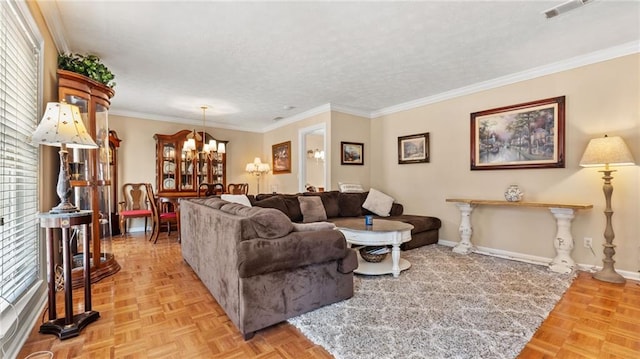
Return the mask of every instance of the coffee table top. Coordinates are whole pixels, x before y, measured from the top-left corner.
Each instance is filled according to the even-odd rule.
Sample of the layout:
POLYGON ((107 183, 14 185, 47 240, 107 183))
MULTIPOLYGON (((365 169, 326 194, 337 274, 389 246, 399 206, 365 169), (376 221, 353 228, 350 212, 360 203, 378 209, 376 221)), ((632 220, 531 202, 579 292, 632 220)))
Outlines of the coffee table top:
POLYGON ((366 227, 364 218, 346 218, 332 222, 340 229, 345 229, 355 231, 378 232, 391 232, 411 230, 415 227, 410 224, 398 221, 379 219, 377 218, 373 220, 373 225, 366 227))

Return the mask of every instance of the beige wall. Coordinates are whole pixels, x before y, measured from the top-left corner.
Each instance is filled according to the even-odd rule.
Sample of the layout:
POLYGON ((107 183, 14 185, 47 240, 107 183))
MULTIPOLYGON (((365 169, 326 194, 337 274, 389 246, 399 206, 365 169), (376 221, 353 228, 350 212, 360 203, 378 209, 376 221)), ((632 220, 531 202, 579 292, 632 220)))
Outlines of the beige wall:
MULTIPOLYGON (((130 182, 150 182, 157 189, 156 176, 156 142, 153 138, 154 134, 172 134, 185 129, 192 129, 189 125, 110 115, 109 120, 110 129, 115 130, 122 141, 118 153, 118 181, 119 185, 130 182)), ((227 183, 249 183, 250 187, 255 187, 255 178, 245 171, 246 164, 253 161, 254 157, 262 152, 262 134, 242 131, 213 128, 208 127, 205 131, 217 139, 229 141, 226 148, 227 158, 227 183)), ((121 187, 115 190, 121 191, 121 187)))
POLYGON ((332 133, 331 150, 334 155, 331 165, 332 172, 331 181, 333 189, 338 189, 338 183, 343 182, 358 183, 362 184, 365 189, 369 188, 370 182, 371 154, 377 144, 372 141, 371 130, 371 120, 366 118, 334 111, 332 113, 332 133), (363 151, 364 165, 341 165, 341 142, 355 142, 364 144, 363 151))
MULTIPOLYGON (((372 121, 371 138, 375 139, 379 151, 367 151, 371 164, 371 186, 382 189, 404 204, 406 213, 435 215, 444 221, 439 238, 459 242, 458 228, 460 215, 454 204, 445 202, 446 198, 502 199, 504 191, 509 184, 517 184, 525 191, 525 201, 581 203, 594 204, 594 209, 578 212, 573 222, 572 232, 575 243, 573 257, 580 264, 601 265, 603 236, 605 221, 603 213, 605 206, 601 175, 596 169, 579 167, 579 161, 589 140, 606 134, 623 136, 638 163, 640 159, 640 98, 639 83, 640 55, 636 54, 425 106, 377 118, 372 121), (566 96, 566 169, 547 169, 470 171, 470 113, 483 110, 562 95, 566 96), (431 163, 397 165, 397 137, 422 132, 430 132, 431 163), (596 256, 583 246, 583 237, 592 237, 596 256)), ((546 258, 554 257, 553 239, 556 231, 555 220, 548 211, 540 209, 488 207, 477 207, 472 214, 473 242, 479 246, 546 258)), ((638 166, 617 168, 613 181, 614 189, 612 203, 616 250, 616 268, 636 273, 640 267, 640 174, 638 166)))
MULTIPOLYGON (((299 192, 299 162, 300 155, 299 136, 299 131, 307 127, 324 123, 326 126, 327 143, 331 143, 331 116, 330 112, 315 115, 310 117, 265 133, 264 135, 263 156, 262 161, 268 160, 273 169, 272 156, 272 145, 288 141, 291 141, 291 150, 292 154, 291 163, 292 173, 278 174, 269 173, 264 177, 261 184, 261 192, 271 192, 272 186, 277 186, 277 191, 281 193, 295 193, 299 192)), ((327 152, 325 160, 331 161, 331 154, 327 152)), ((329 166, 326 170, 330 171, 329 166)))
MULTIPOLYGON (((44 41, 44 46, 43 63, 44 61, 42 112, 47 102, 57 101, 57 59, 58 53, 53 40, 40 11, 38 4, 34 1, 28 1, 27 4, 38 27, 41 35, 44 41)), ((40 186, 40 209, 44 211, 48 210, 58 204, 59 200, 56 194, 55 185, 56 187, 59 165, 59 161, 58 148, 47 146, 40 146, 41 156, 39 176, 40 186)))

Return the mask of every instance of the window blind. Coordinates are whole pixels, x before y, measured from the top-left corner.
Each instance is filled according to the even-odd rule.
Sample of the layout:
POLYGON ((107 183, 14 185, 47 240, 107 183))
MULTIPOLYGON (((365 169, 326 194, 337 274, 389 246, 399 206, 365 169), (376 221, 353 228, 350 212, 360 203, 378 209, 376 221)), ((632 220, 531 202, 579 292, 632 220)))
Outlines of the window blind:
POLYGON ((0 1, 0 8, 0 107, 0 296, 13 304, 32 286, 40 279, 40 245, 37 217, 38 207, 38 146, 30 143, 29 138, 37 125, 39 92, 40 47, 31 28, 13 1, 0 1))

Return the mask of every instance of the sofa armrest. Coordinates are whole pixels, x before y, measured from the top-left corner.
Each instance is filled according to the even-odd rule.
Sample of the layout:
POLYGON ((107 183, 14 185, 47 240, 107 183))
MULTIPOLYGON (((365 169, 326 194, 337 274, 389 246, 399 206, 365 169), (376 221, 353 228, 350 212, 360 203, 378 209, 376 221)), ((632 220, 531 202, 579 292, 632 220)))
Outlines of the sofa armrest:
POLYGON ((267 239, 257 238, 240 242, 237 246, 238 264, 238 270, 240 278, 245 278, 257 275, 296 268, 341 259, 348 255, 350 250, 342 233, 336 230, 321 230, 323 231, 293 232, 283 237, 274 239, 267 239))

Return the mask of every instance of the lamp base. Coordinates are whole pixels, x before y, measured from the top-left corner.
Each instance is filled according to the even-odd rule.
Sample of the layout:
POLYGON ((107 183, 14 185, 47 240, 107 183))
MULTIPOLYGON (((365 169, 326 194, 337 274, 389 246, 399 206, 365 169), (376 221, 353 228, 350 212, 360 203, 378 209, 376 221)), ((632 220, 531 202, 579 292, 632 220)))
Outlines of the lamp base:
POLYGON ((626 280, 623 276, 619 274, 612 268, 607 268, 606 265, 603 269, 597 272, 592 275, 593 278, 602 281, 612 283, 616 283, 621 284, 626 282, 626 280))
POLYGON ((76 206, 69 202, 62 202, 55 207, 53 207, 48 213, 55 214, 73 213, 81 211, 76 207, 76 206))

